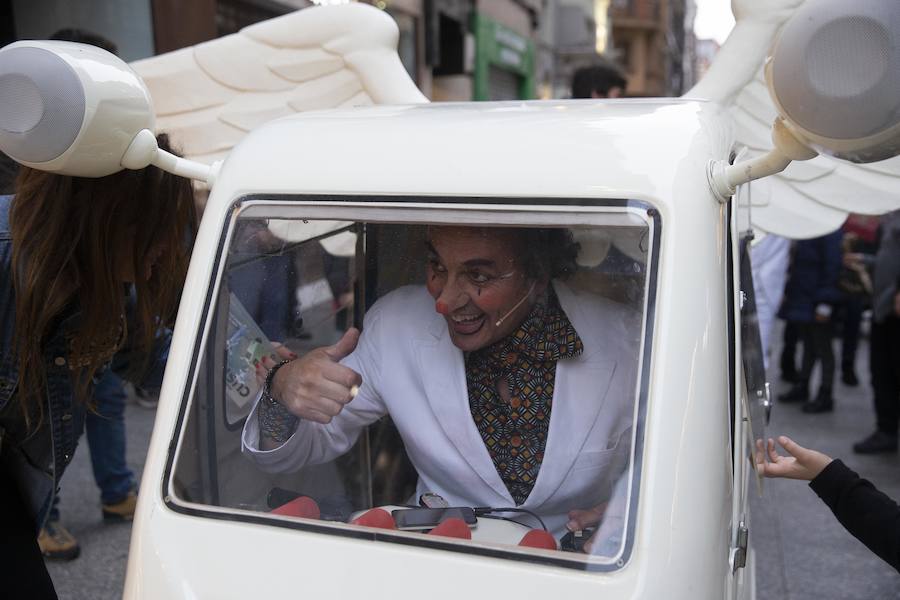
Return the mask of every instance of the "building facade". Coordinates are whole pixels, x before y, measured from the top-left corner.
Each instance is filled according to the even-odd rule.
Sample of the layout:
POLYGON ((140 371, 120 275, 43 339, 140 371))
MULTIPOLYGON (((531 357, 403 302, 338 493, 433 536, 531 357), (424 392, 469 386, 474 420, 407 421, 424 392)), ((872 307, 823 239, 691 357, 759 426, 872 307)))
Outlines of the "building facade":
POLYGON ((682 94, 695 83, 694 68, 695 38, 693 32, 693 22, 696 11, 694 0, 612 0, 610 6, 611 54, 625 69, 628 82, 628 94, 634 96, 673 96, 682 94))
MULTIPOLYGON (((597 61, 599 55, 622 66, 628 77, 628 95, 645 96, 677 95, 693 83, 694 43, 691 28, 694 0, 363 0, 391 14, 401 31, 398 52, 405 67, 425 95, 436 101, 499 100, 569 97, 571 74, 579 67, 597 61)), ((82 3, 65 0, 0 0, 0 43, 5 44, 23 38, 45 38, 61 28, 78 27, 114 41, 123 60, 130 61, 170 51, 232 33, 254 23, 313 5, 313 0, 94 0, 82 3)))

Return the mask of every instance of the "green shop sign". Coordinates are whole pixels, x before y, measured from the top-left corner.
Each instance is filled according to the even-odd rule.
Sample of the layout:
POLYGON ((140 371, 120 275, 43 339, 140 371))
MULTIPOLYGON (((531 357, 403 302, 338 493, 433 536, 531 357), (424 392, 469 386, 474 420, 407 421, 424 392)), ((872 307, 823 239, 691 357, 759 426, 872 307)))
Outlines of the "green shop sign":
POLYGON ((519 78, 518 95, 520 99, 529 99, 535 97, 534 82, 534 45, 531 40, 495 21, 477 12, 473 16, 473 28, 475 39, 474 100, 490 100, 490 79, 492 68, 510 72, 519 78))

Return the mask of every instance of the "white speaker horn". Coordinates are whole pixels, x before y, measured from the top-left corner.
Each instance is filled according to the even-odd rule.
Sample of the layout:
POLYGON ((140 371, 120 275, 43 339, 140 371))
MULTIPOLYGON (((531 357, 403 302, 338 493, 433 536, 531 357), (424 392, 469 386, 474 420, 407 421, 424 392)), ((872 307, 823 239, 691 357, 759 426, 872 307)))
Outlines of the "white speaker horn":
POLYGON ((711 189, 719 200, 725 201, 733 195, 738 185, 781 172, 793 161, 810 159, 821 153, 858 163, 867 163, 888 159, 900 154, 900 0, 806 0, 783 27, 766 63, 765 73, 769 91, 779 115, 772 128, 773 149, 765 154, 731 165, 724 161, 713 161, 709 164, 708 177, 711 189))
POLYGON ((788 129, 802 142, 820 152, 857 163, 868 163, 893 157, 900 153, 900 0, 807 0, 784 26, 767 62, 765 72, 770 94, 788 129))
POLYGON ((41 170, 73 176, 98 177, 115 173, 123 168, 121 161, 131 142, 141 130, 154 130, 154 114, 149 93, 142 80, 121 59, 106 51, 91 45, 59 41, 20 41, 0 49, 0 149, 21 164, 41 170))

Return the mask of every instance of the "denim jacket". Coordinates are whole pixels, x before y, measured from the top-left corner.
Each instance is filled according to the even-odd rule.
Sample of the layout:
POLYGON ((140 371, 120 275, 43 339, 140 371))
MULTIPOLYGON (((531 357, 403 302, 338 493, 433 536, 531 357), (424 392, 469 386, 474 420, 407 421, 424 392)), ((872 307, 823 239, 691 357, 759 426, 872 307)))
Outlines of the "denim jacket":
MULTIPOLYGON (((18 361, 14 353, 15 295, 11 268, 12 242, 9 223, 12 196, 0 196, 0 350, 0 462, 6 474, 11 475, 22 495, 38 529, 43 526, 64 470, 71 461, 84 425, 85 407, 75 400, 73 382, 69 368, 66 332, 72 330, 79 317, 77 312, 63 316, 42 347, 47 385, 41 427, 25 436, 24 420, 13 402, 17 390, 18 361)), ((146 379, 140 384, 151 389, 158 388, 162 379, 170 338, 167 332, 159 337, 146 379)), ((128 352, 120 351, 108 366, 120 374, 128 371, 128 352)))

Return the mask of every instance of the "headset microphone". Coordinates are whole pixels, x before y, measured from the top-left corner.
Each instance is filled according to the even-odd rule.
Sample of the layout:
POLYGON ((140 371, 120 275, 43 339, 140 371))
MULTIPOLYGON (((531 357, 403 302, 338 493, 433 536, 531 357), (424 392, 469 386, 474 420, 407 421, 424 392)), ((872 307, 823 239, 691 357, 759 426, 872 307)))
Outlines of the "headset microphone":
POLYGON ((536 286, 536 282, 533 282, 523 298, 518 302, 506 313, 495 322, 495 327, 499 327, 502 323, 504 321, 528 299, 536 286))

